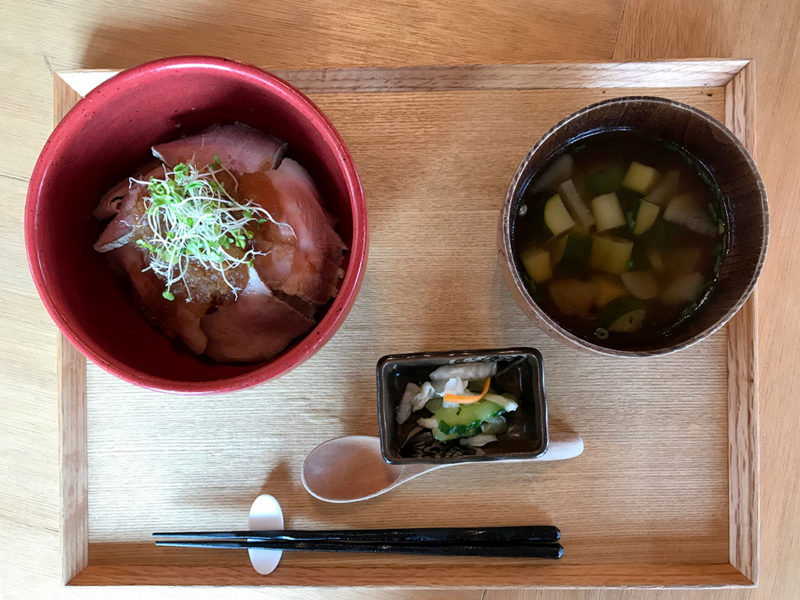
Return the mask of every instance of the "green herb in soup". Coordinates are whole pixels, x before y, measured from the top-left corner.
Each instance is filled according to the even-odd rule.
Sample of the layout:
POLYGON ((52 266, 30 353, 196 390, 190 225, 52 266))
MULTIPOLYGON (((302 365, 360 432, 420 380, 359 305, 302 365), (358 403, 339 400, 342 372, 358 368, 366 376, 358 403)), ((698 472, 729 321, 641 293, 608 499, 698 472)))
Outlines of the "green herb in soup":
POLYGON ((665 333, 689 317, 710 293, 725 252, 725 212, 720 190, 705 167, 677 145, 629 131, 595 133, 569 146, 532 177, 519 202, 512 240, 529 289, 539 305, 570 331, 588 340, 621 347, 665 333))

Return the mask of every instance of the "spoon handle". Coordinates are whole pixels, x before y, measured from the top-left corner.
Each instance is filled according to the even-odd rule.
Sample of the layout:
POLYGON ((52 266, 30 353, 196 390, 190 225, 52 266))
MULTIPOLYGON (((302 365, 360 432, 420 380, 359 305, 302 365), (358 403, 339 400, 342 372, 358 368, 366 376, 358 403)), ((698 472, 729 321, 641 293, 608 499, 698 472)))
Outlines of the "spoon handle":
POLYGON ((546 461, 553 461, 570 459, 578 456, 584 451, 584 443, 581 437, 573 433, 551 433, 548 448, 545 453, 533 460, 546 461))

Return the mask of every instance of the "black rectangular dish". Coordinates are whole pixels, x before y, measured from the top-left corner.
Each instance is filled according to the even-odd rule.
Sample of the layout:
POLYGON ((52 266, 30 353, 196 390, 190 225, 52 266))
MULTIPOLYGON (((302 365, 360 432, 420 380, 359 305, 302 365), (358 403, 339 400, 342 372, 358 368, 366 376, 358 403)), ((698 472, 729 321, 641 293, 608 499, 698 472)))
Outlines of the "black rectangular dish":
POLYGON ((538 457, 547 450, 549 439, 542 356, 535 348, 516 348, 418 353, 385 356, 377 362, 378 412, 382 455, 389 464, 429 463, 434 464, 526 459, 538 457), (408 383, 423 384, 434 370, 442 366, 486 362, 498 362, 497 370, 492 379, 493 388, 518 398, 518 409, 508 414, 508 431, 498 436, 496 441, 479 448, 462 447, 457 441, 442 443, 435 440, 417 425, 417 411, 401 425, 397 421, 397 408, 408 383))

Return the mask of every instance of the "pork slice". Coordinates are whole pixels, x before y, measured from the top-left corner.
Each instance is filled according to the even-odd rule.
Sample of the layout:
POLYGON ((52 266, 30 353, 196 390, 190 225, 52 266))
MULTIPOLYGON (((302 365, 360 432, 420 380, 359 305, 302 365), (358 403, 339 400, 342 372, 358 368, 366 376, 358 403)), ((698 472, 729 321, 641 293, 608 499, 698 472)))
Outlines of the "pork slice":
MULTIPOLYGON (((134 235, 135 215, 135 207, 138 200, 147 193, 147 185, 132 183, 127 179, 115 186, 104 195, 94 212, 95 216, 99 218, 106 215, 115 217, 106 226, 94 245, 94 249, 99 252, 104 253, 120 247, 131 241, 134 235)), ((153 176, 163 176, 163 168, 159 163, 158 167, 151 165, 149 170, 137 174, 135 178, 146 182, 153 176)))
MULTIPOLYGON (((106 221, 116 215, 119 211, 121 206, 126 198, 132 195, 134 200, 136 199, 138 186, 131 183, 131 177, 127 177, 121 181, 110 189, 102 196, 100 201, 93 211, 94 217, 100 221, 106 221)), ((141 180, 148 181, 151 176, 156 176, 164 171, 159 161, 152 161, 135 172, 132 178, 141 180)))
POLYGON ((258 198, 253 199, 269 210, 276 205, 278 214, 273 216, 292 227, 262 226, 256 234, 253 245, 264 254, 255 258, 255 267, 264 283, 272 289, 317 305, 324 304, 336 295, 343 272, 340 267, 345 246, 333 228, 331 218, 322 206, 317 189, 307 171, 294 160, 285 158, 277 169, 267 174, 272 187, 270 202, 260 202, 258 198))
POLYGON ((201 354, 205 351, 208 340, 201 327, 201 319, 211 304, 207 302, 186 302, 180 298, 170 301, 163 298, 164 282, 151 271, 142 271, 147 265, 144 253, 133 244, 129 243, 110 251, 108 255, 113 267, 126 275, 132 286, 136 301, 144 311, 153 326, 167 336, 180 338, 189 349, 196 354, 201 354))
POLYGON ((251 268, 249 282, 236 301, 206 315, 201 322, 201 326, 209 341, 204 353, 218 362, 254 362, 272 358, 286 348, 291 341, 311 329, 315 323, 288 304, 274 295, 263 283, 255 270, 251 268))
POLYGON ((236 123, 231 125, 215 125, 198 134, 154 146, 152 150, 154 156, 170 167, 182 162, 192 162, 199 167, 203 167, 213 162, 216 155, 225 168, 241 173, 251 173, 271 170, 280 162, 286 147, 282 141, 243 124, 236 123))
POLYGON ((276 297, 285 302, 302 314, 307 317, 313 319, 319 306, 309 302, 297 296, 291 296, 279 291, 273 292, 276 297))

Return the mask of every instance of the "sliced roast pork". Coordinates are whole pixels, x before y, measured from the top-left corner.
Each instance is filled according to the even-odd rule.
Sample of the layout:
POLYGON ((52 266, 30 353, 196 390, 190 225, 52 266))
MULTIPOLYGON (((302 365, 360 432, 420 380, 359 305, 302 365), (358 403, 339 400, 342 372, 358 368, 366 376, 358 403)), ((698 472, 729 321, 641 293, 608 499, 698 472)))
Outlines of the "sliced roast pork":
MULTIPOLYGON (((167 336, 180 338, 192 351, 222 362, 249 362, 270 359, 284 350, 291 342, 313 328, 319 307, 335 297, 343 273, 341 266, 345 245, 334 229, 333 219, 324 209, 317 189, 309 173, 294 160, 284 158, 285 143, 242 124, 216 125, 199 134, 153 147, 153 153, 160 163, 135 177, 146 181, 152 176, 164 178, 168 169, 182 162, 189 162, 201 169, 218 159, 228 173, 216 174, 236 201, 244 205, 251 201, 269 212, 269 217, 256 224, 254 219, 246 228, 254 237, 249 243, 259 254, 250 268, 246 263, 226 269, 224 277, 193 259, 181 272, 181 283, 172 285, 172 301, 164 297, 165 281, 148 269, 149 253, 135 245, 135 238, 148 225, 142 220, 147 186, 122 182, 105 195, 94 213, 100 220, 113 218, 94 247, 98 251, 107 252, 111 263, 129 279, 135 303, 155 327, 167 336)), ((234 252, 246 252, 245 248, 234 248, 234 252)))
POLYGON ((277 210, 277 218, 290 227, 262 227, 256 235, 255 247, 265 254, 256 257, 255 266, 262 279, 270 288, 315 304, 324 304, 336 295, 338 285, 343 273, 340 266, 345 245, 332 227, 330 217, 322 207, 317 190, 306 170, 295 161, 287 158, 282 161, 278 169, 268 173, 274 196, 271 202, 265 203, 265 208, 277 210))
MULTIPOLYGON (((94 246, 95 250, 102 253, 118 248, 131 241, 134 235, 135 215, 136 204, 146 192, 146 185, 134 183, 127 177, 104 195, 94 211, 94 215, 100 220, 106 220, 113 217, 102 232, 94 246)), ((148 181, 151 176, 163 176, 164 171, 160 163, 152 163, 147 170, 136 174, 133 178, 142 181, 148 181)))
POLYGON ((182 299, 171 302, 166 301, 162 296, 164 289, 164 282, 151 271, 143 271, 147 266, 145 254, 133 244, 127 244, 109 252, 108 257, 114 267, 126 275, 131 284, 136 302, 155 327, 169 337, 179 337, 193 353, 201 354, 205 351, 208 340, 200 325, 201 319, 211 304, 210 302, 186 302, 182 299))
POLYGON ((196 135, 157 145, 152 148, 154 156, 170 167, 182 162, 191 162, 201 168, 213 162, 217 156, 221 164, 229 170, 241 173, 250 173, 272 169, 281 161, 287 145, 276 138, 245 125, 237 123, 232 125, 216 125, 196 135))
POLYGON ((222 362, 249 362, 269 359, 281 352, 291 341, 311 329, 315 322, 275 296, 259 278, 255 270, 251 269, 248 283, 235 302, 222 306, 206 315, 201 322, 202 329, 209 340, 205 352, 210 358, 222 362))

